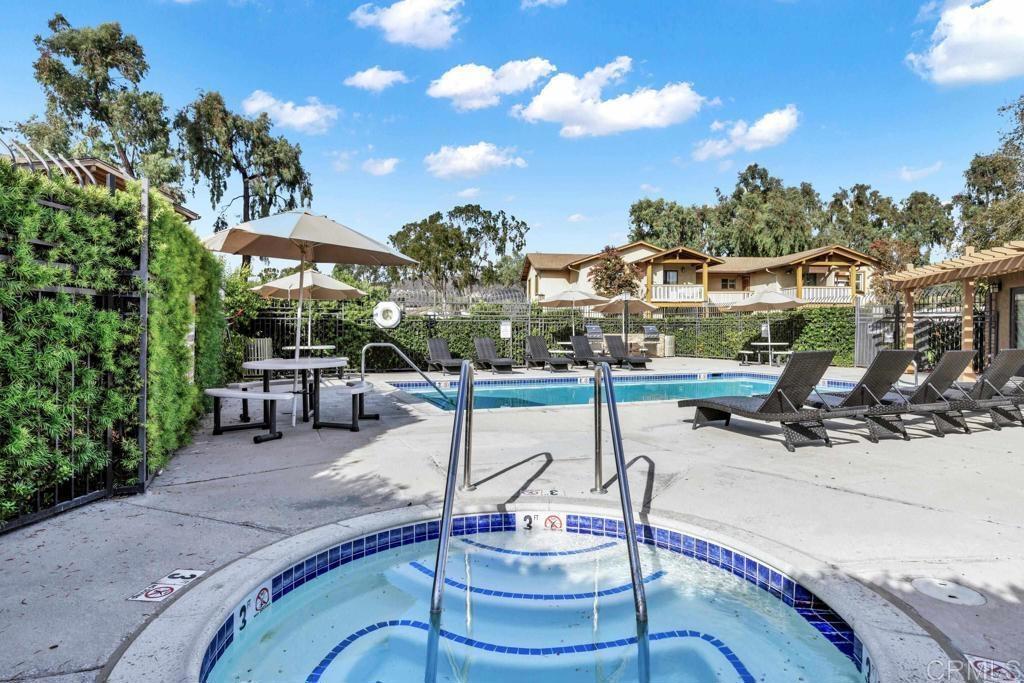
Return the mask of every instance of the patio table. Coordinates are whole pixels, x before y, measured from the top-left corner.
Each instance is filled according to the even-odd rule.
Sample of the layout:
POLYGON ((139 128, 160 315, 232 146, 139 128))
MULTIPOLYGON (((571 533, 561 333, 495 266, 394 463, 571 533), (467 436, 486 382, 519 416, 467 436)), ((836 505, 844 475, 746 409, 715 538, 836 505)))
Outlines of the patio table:
POLYGON ((761 354, 766 350, 768 354, 768 363, 770 366, 774 365, 774 353, 776 352, 775 347, 782 347, 777 350, 782 351, 789 347, 789 342, 752 342, 751 345, 757 347, 765 347, 764 350, 758 348, 759 359, 761 354))
MULTIPOLYGON (((348 363, 347 357, 301 357, 297 358, 275 358, 244 362, 243 369, 262 371, 264 391, 269 391, 272 371, 300 372, 302 380, 302 396, 303 422, 308 422, 310 407, 313 413, 313 428, 318 429, 322 427, 351 429, 354 424, 358 430, 358 419, 379 419, 379 415, 368 414, 364 413, 364 397, 365 391, 357 393, 353 392, 353 407, 355 411, 352 424, 342 424, 320 421, 320 377, 323 369, 344 369, 348 363), (313 373, 313 391, 311 397, 307 391, 310 371, 313 373)), ((264 410, 269 410, 269 406, 264 401, 264 410)))

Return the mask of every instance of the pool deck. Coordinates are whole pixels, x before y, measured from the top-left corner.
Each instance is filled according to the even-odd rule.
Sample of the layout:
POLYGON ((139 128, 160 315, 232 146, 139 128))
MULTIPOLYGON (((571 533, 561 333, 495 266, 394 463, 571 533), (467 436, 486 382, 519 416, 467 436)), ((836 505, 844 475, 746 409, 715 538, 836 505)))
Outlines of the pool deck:
MULTIPOLYGON (((948 651, 1005 660, 1024 661, 1024 522, 1024 427, 992 431, 985 417, 971 416, 974 434, 936 438, 925 420, 909 420, 912 440, 869 444, 860 425, 845 420, 828 423, 836 447, 804 446, 788 454, 776 428, 736 419, 731 428, 691 429, 692 410, 676 408, 674 402, 622 403, 620 411, 635 508, 700 526, 843 573, 895 603, 948 651), (979 607, 946 604, 915 592, 909 582, 915 577, 947 578, 981 592, 988 601, 979 607)), ((51 683, 81 683, 103 677, 105 666, 152 617, 172 603, 130 602, 125 598, 177 568, 215 570, 264 546, 319 526, 370 512, 420 505, 439 507, 447 461, 452 414, 393 393, 385 385, 386 379, 417 379, 413 374, 370 376, 379 389, 368 400, 367 411, 382 413, 380 422, 363 422, 360 433, 283 425, 284 439, 255 446, 246 431, 212 437, 208 420, 158 477, 145 495, 98 502, 0 537, 0 681, 42 680, 51 683)), ((474 424, 474 492, 459 492, 461 504, 550 503, 554 498, 534 494, 555 490, 566 503, 617 507, 616 494, 593 495, 593 421, 588 406, 478 411, 474 424)), ((656 361, 658 372, 777 370, 726 362, 676 358, 656 361)), ((348 417, 348 399, 323 396, 328 416, 348 417)), ((905 681, 960 680, 907 671, 905 681)), ((861 371, 836 368, 827 376, 854 380, 861 371)), ((614 474, 606 445, 605 479, 614 474)), ((515 376, 551 376, 544 372, 519 372, 515 376)), ((227 403, 226 420, 236 411, 227 403)))

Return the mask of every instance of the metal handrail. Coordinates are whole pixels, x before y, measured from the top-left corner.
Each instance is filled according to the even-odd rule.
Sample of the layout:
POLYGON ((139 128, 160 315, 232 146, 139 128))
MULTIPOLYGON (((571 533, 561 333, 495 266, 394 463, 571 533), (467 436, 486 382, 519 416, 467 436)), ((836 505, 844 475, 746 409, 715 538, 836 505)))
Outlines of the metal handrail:
POLYGON ((623 517, 637 623, 645 627, 647 622, 647 605, 639 556, 630 490, 628 484, 622 437, 610 365, 604 361, 596 366, 594 378, 595 462, 595 486, 592 493, 607 493, 602 481, 601 446, 601 421, 602 387, 606 399, 609 425, 623 517))
POLYGON ((440 523, 430 610, 432 616, 440 615, 441 611, 452 519, 453 504, 457 481, 460 447, 465 423, 465 446, 467 470, 471 453, 473 380, 474 374, 472 363, 468 360, 463 360, 460 368, 459 389, 457 395, 444 498, 440 523))
POLYGON ((360 379, 362 382, 365 378, 366 351, 370 348, 391 348, 401 358, 405 361, 408 366, 415 371, 444 398, 447 403, 453 407, 456 405, 449 396, 443 392, 437 384, 432 380, 398 347, 391 343, 377 342, 375 343, 368 343, 363 346, 361 352, 361 358, 360 379))

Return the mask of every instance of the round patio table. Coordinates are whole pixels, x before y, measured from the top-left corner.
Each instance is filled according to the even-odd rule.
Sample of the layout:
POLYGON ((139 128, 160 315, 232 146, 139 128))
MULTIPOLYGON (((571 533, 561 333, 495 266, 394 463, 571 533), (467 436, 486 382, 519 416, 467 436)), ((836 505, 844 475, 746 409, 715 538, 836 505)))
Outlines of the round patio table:
MULTIPOLYGON (((310 408, 313 414, 313 429, 319 429, 323 427, 348 429, 357 432, 359 419, 379 419, 379 415, 364 413, 364 398, 365 392, 353 393, 353 411, 352 422, 348 424, 320 421, 320 382, 321 372, 325 369, 344 369, 348 364, 348 357, 302 357, 298 358, 274 358, 244 362, 243 369, 261 371, 263 375, 263 390, 269 391, 272 371, 299 372, 302 378, 302 395, 303 421, 308 423, 310 408), (314 374, 312 392, 308 391, 310 371, 314 374)), ((269 410, 269 406, 264 401, 264 411, 269 410)))

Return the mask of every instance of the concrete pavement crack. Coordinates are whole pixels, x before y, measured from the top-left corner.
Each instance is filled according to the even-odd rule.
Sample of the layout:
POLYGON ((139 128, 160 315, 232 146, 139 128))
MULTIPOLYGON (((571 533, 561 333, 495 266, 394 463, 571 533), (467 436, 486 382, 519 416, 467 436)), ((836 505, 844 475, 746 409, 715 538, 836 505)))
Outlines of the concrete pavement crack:
POLYGON ((281 536, 289 536, 292 534, 286 530, 272 527, 267 527, 248 522, 236 522, 203 515, 164 508, 153 505, 147 505, 125 501, 121 501, 122 504, 145 510, 150 510, 183 516, 191 518, 209 521, 271 533, 281 536))

